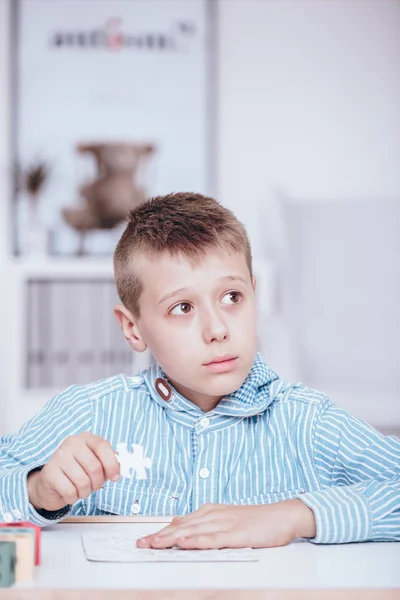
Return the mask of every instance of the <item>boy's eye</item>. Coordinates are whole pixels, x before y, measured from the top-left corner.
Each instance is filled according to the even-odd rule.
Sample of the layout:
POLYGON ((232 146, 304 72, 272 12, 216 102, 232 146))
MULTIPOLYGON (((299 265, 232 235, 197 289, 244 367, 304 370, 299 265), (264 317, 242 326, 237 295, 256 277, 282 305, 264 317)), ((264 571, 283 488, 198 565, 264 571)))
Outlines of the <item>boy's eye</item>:
POLYGON ((236 291, 231 291, 233 292, 229 292, 223 296, 223 303, 229 304, 231 303, 236 304, 239 302, 242 295, 241 293, 236 291), (225 300, 227 297, 229 301, 230 299, 230 302, 224 302, 224 298, 225 300))
POLYGON ((191 306, 190 304, 186 302, 182 302, 174 307, 170 312, 171 314, 178 315, 186 314, 190 312, 191 306), (181 309, 181 313, 179 309, 181 309))

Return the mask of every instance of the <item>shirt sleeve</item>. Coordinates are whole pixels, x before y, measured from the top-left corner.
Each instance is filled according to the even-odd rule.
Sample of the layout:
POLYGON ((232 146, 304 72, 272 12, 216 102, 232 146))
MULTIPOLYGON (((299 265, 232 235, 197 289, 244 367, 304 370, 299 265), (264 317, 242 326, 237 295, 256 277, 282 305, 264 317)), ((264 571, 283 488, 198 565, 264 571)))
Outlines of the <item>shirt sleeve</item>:
POLYGON ((42 527, 65 518, 71 511, 70 505, 53 512, 41 510, 37 512, 29 500, 27 478, 30 472, 41 467, 46 464, 65 438, 69 436, 92 430, 92 407, 85 388, 81 386, 72 386, 48 402, 46 406, 23 426, 18 433, 0 437, 0 521, 7 522, 28 520, 42 527))
POLYGON ((341 543, 363 541, 400 541, 400 440, 394 436, 384 436, 368 424, 353 416, 343 409, 335 406, 328 399, 315 418, 312 439, 312 459, 314 468, 321 485, 321 490, 304 493, 298 498, 313 510, 316 521, 316 537, 310 540, 315 543, 341 543))

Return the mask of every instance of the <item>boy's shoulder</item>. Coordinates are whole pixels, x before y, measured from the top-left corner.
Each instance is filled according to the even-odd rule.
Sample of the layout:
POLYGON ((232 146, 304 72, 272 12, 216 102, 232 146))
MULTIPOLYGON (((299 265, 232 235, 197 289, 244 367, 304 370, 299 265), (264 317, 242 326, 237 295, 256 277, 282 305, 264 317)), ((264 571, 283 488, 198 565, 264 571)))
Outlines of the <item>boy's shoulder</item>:
POLYGON ((331 405, 332 403, 327 394, 319 390, 311 388, 303 384, 304 383, 292 384, 288 383, 282 380, 278 380, 276 383, 276 390, 274 390, 274 403, 288 403, 311 406, 318 408, 323 407, 328 404, 331 405))
POLYGON ((142 388, 144 384, 144 378, 142 374, 137 374, 130 376, 124 373, 119 374, 103 379, 98 380, 84 385, 85 390, 89 398, 94 401, 99 400, 109 395, 112 395, 123 392, 129 393, 134 390, 138 390, 142 388))
POLYGON ((333 404, 325 393, 319 390, 308 386, 301 382, 294 382, 280 376, 266 364, 262 356, 258 352, 253 367, 248 377, 242 386, 232 395, 245 402, 249 394, 251 404, 257 404, 261 411, 267 409, 272 410, 280 408, 286 410, 291 406, 295 405, 303 411, 312 410, 317 411, 333 404))
POLYGON ((60 402, 64 404, 72 403, 76 406, 78 400, 83 405, 88 402, 95 403, 102 400, 113 399, 117 396, 124 395, 129 395, 134 391, 142 391, 146 389, 143 373, 137 374, 131 376, 123 373, 97 380, 93 382, 85 384, 73 384, 61 392, 53 398, 52 402, 60 402))

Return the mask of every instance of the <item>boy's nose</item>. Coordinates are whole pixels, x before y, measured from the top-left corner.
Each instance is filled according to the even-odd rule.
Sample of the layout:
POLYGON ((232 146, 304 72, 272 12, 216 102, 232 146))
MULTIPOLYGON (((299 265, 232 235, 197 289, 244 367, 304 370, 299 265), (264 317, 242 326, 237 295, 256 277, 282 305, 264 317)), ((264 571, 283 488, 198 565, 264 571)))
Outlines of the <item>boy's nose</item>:
POLYGON ((209 342, 216 341, 222 341, 228 339, 228 337, 227 333, 222 331, 217 331, 219 332, 214 332, 211 336, 209 340, 209 342))
POLYGON ((229 332, 227 327, 224 322, 218 319, 214 319, 208 322, 204 329, 204 340, 206 343, 210 343, 214 341, 223 341, 229 339, 229 332))

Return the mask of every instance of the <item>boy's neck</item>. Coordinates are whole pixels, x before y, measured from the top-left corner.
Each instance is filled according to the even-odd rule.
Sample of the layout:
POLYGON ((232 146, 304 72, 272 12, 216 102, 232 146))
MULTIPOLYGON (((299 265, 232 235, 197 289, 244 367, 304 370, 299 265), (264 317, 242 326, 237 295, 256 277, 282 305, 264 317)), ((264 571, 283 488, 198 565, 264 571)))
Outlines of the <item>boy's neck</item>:
POLYGON ((178 392, 188 400, 201 409, 205 413, 212 411, 219 403, 223 396, 211 396, 194 391, 176 382, 172 379, 168 378, 171 383, 178 392))

